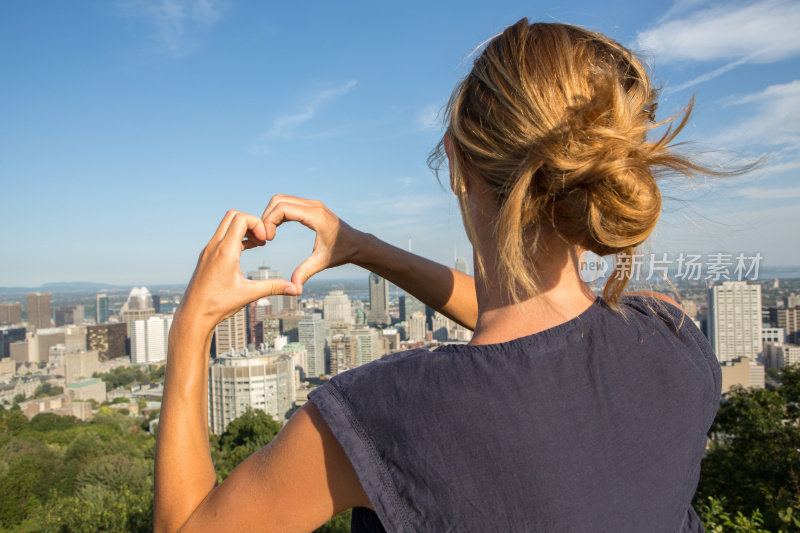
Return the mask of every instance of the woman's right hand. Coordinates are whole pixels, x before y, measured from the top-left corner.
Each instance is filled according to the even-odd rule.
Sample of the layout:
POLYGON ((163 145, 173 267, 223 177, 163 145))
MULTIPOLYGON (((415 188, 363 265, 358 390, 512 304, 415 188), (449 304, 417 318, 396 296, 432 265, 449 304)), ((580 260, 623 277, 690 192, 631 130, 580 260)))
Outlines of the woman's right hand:
POLYGON ((310 256, 296 268, 290 279, 300 295, 304 283, 313 275, 325 269, 353 262, 365 234, 354 229, 329 210, 322 202, 285 195, 275 195, 271 199, 262 216, 266 232, 266 238, 269 242, 274 239, 278 226, 287 221, 299 222, 316 233, 313 250, 310 256))

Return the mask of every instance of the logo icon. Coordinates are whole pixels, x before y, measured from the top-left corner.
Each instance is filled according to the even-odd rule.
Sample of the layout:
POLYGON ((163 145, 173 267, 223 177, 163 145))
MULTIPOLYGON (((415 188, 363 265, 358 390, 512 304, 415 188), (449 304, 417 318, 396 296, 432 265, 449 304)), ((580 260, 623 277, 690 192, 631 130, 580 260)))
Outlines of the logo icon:
POLYGON ((610 264, 605 258, 587 250, 580 255, 579 262, 579 273, 581 280, 587 283, 593 282, 604 276, 610 268, 610 264))

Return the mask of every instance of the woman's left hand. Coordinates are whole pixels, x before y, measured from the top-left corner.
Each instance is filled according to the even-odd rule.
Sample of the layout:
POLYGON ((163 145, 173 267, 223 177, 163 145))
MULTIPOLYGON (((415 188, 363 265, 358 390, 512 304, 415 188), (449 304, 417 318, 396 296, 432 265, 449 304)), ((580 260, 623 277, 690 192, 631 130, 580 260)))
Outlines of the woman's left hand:
POLYGON ((210 333, 217 324, 249 303, 265 296, 277 294, 297 295, 297 289, 291 282, 281 279, 259 280, 247 280, 241 272, 240 259, 243 250, 265 245, 266 233, 264 222, 258 217, 233 210, 226 213, 213 236, 200 255, 196 268, 182 301, 176 313, 175 322, 181 322, 195 330, 199 328, 206 333, 210 333))

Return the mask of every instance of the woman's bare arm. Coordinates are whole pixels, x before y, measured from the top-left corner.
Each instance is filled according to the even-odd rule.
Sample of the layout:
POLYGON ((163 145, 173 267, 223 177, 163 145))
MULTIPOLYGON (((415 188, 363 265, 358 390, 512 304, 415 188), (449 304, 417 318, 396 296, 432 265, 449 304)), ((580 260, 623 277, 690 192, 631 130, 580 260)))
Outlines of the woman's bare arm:
POLYGON ((299 290, 311 276, 325 269, 348 263, 353 263, 377 274, 417 297, 422 302, 468 328, 473 330, 477 322, 478 309, 475 285, 472 277, 386 243, 372 235, 356 230, 340 219, 321 202, 277 194, 270 201, 262 216, 267 232, 267 240, 273 239, 280 224, 287 221, 299 222, 317 232, 313 253, 293 272, 292 281, 299 290))
POLYGON ((176 313, 170 333, 165 385, 156 446, 155 472, 154 528, 156 532, 189 531, 311 531, 339 511, 355 506, 371 506, 351 465, 341 447, 312 404, 308 404, 294 416, 273 442, 247 459, 220 485, 216 487, 216 477, 208 445, 207 400, 209 343, 214 326, 249 302, 271 294, 297 294, 294 285, 284 280, 251 281, 243 278, 239 262, 242 250, 264 244, 265 234, 263 222, 257 217, 231 211, 223 219, 217 231, 202 253, 184 298, 176 313))

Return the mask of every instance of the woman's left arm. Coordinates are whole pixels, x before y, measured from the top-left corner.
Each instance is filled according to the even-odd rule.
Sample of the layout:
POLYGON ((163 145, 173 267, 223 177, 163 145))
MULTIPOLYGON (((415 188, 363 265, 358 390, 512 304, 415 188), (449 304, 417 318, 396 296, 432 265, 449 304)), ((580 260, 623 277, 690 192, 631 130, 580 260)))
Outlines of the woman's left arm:
POLYGON ((156 445, 154 521, 155 531, 202 530, 229 531, 285 531, 313 529, 341 510, 370 504, 347 457, 311 402, 295 415, 272 443, 249 457, 219 487, 209 451, 207 415, 208 355, 211 336, 216 324, 251 301, 270 294, 296 294, 296 288, 286 280, 246 280, 239 263, 242 250, 265 244, 266 235, 262 219, 231 210, 225 215, 216 232, 202 253, 182 303, 176 313, 170 333, 165 384, 156 445))

